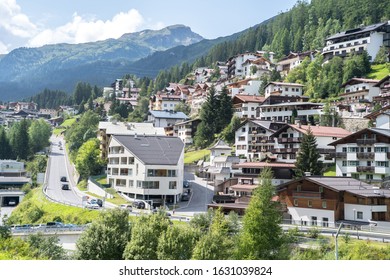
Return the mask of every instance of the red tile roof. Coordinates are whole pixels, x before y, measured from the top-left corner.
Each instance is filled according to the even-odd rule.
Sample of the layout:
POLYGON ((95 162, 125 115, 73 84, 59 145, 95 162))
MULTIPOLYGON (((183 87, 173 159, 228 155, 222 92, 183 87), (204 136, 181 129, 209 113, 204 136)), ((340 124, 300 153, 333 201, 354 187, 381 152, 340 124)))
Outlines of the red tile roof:
POLYGON ((326 136, 342 138, 347 136, 351 134, 352 133, 342 128, 336 127, 318 126, 314 126, 302 125, 301 125, 300 129, 298 125, 293 125, 291 124, 290 126, 299 131, 305 134, 307 134, 309 129, 310 128, 314 136, 319 137, 323 136, 322 137, 326 136))

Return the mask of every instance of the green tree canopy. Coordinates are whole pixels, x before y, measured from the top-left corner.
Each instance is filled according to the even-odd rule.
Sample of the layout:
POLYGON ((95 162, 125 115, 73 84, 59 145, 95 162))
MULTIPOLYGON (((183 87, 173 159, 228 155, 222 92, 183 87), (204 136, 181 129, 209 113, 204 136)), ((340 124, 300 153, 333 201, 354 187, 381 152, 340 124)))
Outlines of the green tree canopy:
POLYGON ((295 165, 296 167, 295 172, 297 177, 301 177, 305 175, 305 172, 310 172, 311 175, 322 175, 322 161, 319 161, 320 157, 321 157, 317 148, 317 141, 310 128, 309 127, 307 134, 303 135, 301 144, 300 149, 297 156, 295 165))
POLYGON ((99 174, 102 168, 104 163, 100 156, 100 151, 99 140, 95 138, 96 139, 91 139, 86 142, 79 148, 75 161, 76 168, 82 178, 86 179, 90 176, 99 174))

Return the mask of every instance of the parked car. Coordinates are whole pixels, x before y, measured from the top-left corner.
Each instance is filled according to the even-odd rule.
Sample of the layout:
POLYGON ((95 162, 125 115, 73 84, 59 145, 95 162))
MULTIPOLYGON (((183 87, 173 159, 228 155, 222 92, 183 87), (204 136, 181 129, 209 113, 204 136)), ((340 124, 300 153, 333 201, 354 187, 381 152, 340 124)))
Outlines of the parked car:
POLYGON ((132 205, 134 208, 141 209, 145 209, 145 203, 142 201, 134 201, 132 205))
POLYGON ((98 204, 99 207, 102 207, 103 205, 103 201, 100 199, 91 199, 89 202, 98 204))
POLYGON ((184 188, 189 188, 190 186, 190 182, 186 180, 184 180, 183 185, 184 188))
POLYGON ((186 192, 184 193, 183 193, 181 197, 181 201, 188 201, 190 197, 190 194, 186 192))
POLYGON ((120 207, 122 209, 129 210, 127 211, 132 212, 132 206, 128 204, 121 204, 120 207))
POLYGON ((67 182, 67 177, 66 176, 62 176, 60 179, 61 182, 67 182))
POLYGON ((87 201, 84 207, 88 209, 98 209, 100 208, 98 204, 96 203, 92 203, 89 201, 87 201))
POLYGON ((46 228, 59 228, 64 226, 65 225, 61 222, 47 222, 46 224, 46 228))
POLYGON ((63 184, 61 188, 63 189, 61 190, 70 190, 70 188, 68 184, 63 184))
POLYGON ((16 201, 14 200, 9 200, 8 202, 8 206, 16 206, 16 201))

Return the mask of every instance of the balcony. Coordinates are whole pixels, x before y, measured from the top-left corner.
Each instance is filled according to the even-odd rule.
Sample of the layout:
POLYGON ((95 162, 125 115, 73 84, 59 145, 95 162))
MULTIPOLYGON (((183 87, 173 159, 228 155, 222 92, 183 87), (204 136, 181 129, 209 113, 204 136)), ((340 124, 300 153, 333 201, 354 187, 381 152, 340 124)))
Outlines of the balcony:
POLYGON ((357 172, 369 172, 371 173, 375 171, 375 167, 373 166, 357 166, 357 172))
POLYGON ((276 139, 278 140, 278 143, 299 143, 303 140, 302 139, 301 137, 290 137, 288 138, 280 138, 276 139))
POLYGON ((346 159, 347 157, 347 153, 345 152, 333 152, 329 153, 330 157, 338 159, 346 159))
POLYGON ((298 152, 300 150, 297 148, 284 148, 280 149, 271 149, 271 153, 278 154, 284 154, 291 153, 289 154, 293 153, 294 154, 298 152))
POLYGON ((357 139, 356 141, 357 145, 372 145, 376 143, 376 139, 357 139))
POLYGON ((294 198, 303 198, 318 199, 322 199, 323 197, 323 193, 316 192, 304 191, 293 191, 293 194, 292 194, 294 198))
POLYGON ((375 157, 375 153, 371 152, 361 153, 363 152, 358 152, 357 154, 357 158, 360 159, 374 159, 375 157))

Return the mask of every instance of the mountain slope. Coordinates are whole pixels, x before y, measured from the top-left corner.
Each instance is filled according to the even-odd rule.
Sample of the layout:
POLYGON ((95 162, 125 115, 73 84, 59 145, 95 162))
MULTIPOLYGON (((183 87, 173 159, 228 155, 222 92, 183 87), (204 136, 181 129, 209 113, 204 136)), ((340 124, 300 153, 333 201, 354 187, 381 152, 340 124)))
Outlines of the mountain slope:
MULTIPOLYGON (((0 96, 4 101, 11 97, 9 93, 12 89, 12 98, 16 98, 31 95, 46 87, 52 87, 63 90, 71 90, 76 82, 81 80, 85 77, 96 77, 95 80, 100 80, 106 78, 111 80, 117 78, 117 74, 125 74, 120 69, 124 66, 128 66, 132 62, 147 56, 156 51, 162 51, 176 46, 193 44, 202 40, 201 36, 191 31, 189 27, 181 25, 174 25, 158 31, 148 30, 124 35, 118 39, 110 39, 91 43, 77 44, 62 44, 48 45, 38 48, 19 48, 0 58, 0 96), (23 80, 23 87, 18 85, 23 80), (83 72, 80 77, 80 71, 87 71, 88 73, 83 72), (10 89, 9 85, 14 85, 10 89)), ((104 85, 99 81, 98 85, 104 85)))

